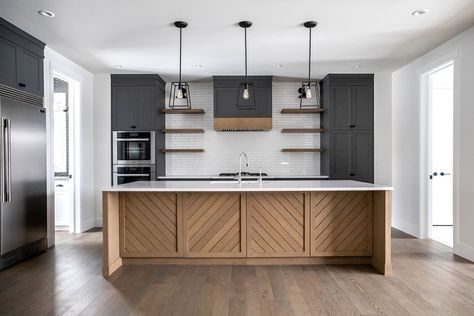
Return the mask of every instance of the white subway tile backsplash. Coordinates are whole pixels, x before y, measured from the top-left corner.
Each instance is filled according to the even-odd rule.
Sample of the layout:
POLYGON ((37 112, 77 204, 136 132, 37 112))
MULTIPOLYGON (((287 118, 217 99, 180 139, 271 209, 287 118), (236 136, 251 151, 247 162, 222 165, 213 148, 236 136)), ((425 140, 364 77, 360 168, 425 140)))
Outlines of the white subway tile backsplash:
MULTIPOLYGON (((320 175, 320 153, 282 153, 281 148, 320 147, 320 135, 311 133, 305 134, 281 134, 281 128, 320 128, 320 119, 319 114, 305 115, 280 113, 282 108, 295 108, 299 106, 299 100, 297 96, 298 82, 273 82, 273 130, 265 132, 216 132, 213 128, 213 82, 190 83, 191 96, 193 108, 202 108, 206 111, 204 115, 166 115, 166 128, 201 128, 205 129, 205 134, 166 134, 166 148, 204 148, 204 153, 166 153, 166 175, 216 175, 222 172, 238 172, 239 164, 238 160, 240 152, 246 152, 250 158, 250 167, 243 170, 246 171, 257 172, 261 166, 263 172, 276 176, 285 176, 320 175)), ((169 89, 168 83, 166 95, 168 97, 169 89)))

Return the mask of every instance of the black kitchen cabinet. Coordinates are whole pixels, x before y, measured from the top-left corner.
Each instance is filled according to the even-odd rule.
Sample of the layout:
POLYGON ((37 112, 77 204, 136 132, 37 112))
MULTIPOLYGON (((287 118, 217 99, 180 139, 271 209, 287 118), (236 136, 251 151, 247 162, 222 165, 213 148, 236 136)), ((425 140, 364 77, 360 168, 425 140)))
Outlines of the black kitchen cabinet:
POLYGON ((343 180, 347 179, 368 182, 373 182, 374 174, 374 146, 373 142, 374 136, 373 126, 374 122, 374 103, 373 96, 374 78, 372 74, 329 74, 322 80, 321 89, 321 98, 325 110, 320 126, 326 130, 321 137, 321 145, 325 150, 321 155, 321 173, 330 177, 328 178, 343 180))
POLYGON ((160 119, 164 122, 164 118, 160 111, 164 106, 164 94, 165 82, 157 75, 112 75, 112 129, 115 131, 154 131, 159 124, 160 128, 164 128, 164 123, 160 124, 160 119))
POLYGON ((32 94, 43 97, 44 93, 43 74, 44 68, 43 64, 45 44, 15 26, 4 19, 0 18, 0 83, 32 94))

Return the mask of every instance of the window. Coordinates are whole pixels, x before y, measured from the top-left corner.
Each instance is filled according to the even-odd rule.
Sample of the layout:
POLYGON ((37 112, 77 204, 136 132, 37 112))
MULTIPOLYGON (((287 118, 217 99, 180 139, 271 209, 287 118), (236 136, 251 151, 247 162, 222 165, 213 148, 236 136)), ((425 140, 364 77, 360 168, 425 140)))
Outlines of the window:
POLYGON ((53 107, 54 127, 53 129, 54 133, 54 169, 55 177, 69 177, 70 174, 69 169, 69 118, 70 94, 69 83, 55 76, 54 81, 53 107))

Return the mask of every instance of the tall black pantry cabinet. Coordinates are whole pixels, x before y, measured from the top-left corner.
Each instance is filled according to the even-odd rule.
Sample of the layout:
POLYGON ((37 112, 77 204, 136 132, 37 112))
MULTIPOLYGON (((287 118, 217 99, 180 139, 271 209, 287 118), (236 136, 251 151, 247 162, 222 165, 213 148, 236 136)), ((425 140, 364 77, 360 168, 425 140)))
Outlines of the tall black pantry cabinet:
POLYGON ((321 156, 321 174, 328 175, 330 179, 341 180, 354 180, 368 182, 374 182, 374 74, 329 74, 321 81, 321 98, 325 111, 320 125, 326 130, 321 136, 321 146, 325 149, 321 156))
POLYGON ((161 132, 165 127, 165 116, 161 111, 165 106, 165 82, 159 75, 153 74, 111 74, 112 131, 155 131, 156 149, 155 157, 156 161, 156 175, 165 175, 165 154, 159 150, 165 147, 165 135, 161 132))

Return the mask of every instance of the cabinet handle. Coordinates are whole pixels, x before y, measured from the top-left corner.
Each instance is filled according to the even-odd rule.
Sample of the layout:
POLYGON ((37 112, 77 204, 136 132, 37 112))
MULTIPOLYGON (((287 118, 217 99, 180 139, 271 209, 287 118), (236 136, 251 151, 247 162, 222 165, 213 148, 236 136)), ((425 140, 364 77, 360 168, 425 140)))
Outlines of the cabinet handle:
POLYGON ((26 87, 26 84, 22 83, 17 84, 21 87, 26 87))
POLYGON ((136 129, 136 126, 131 126, 132 129, 136 129))
POLYGON ((355 128, 355 125, 350 125, 350 128, 355 128))
POLYGON ((353 173, 348 174, 351 176, 355 176, 357 174, 353 173))

